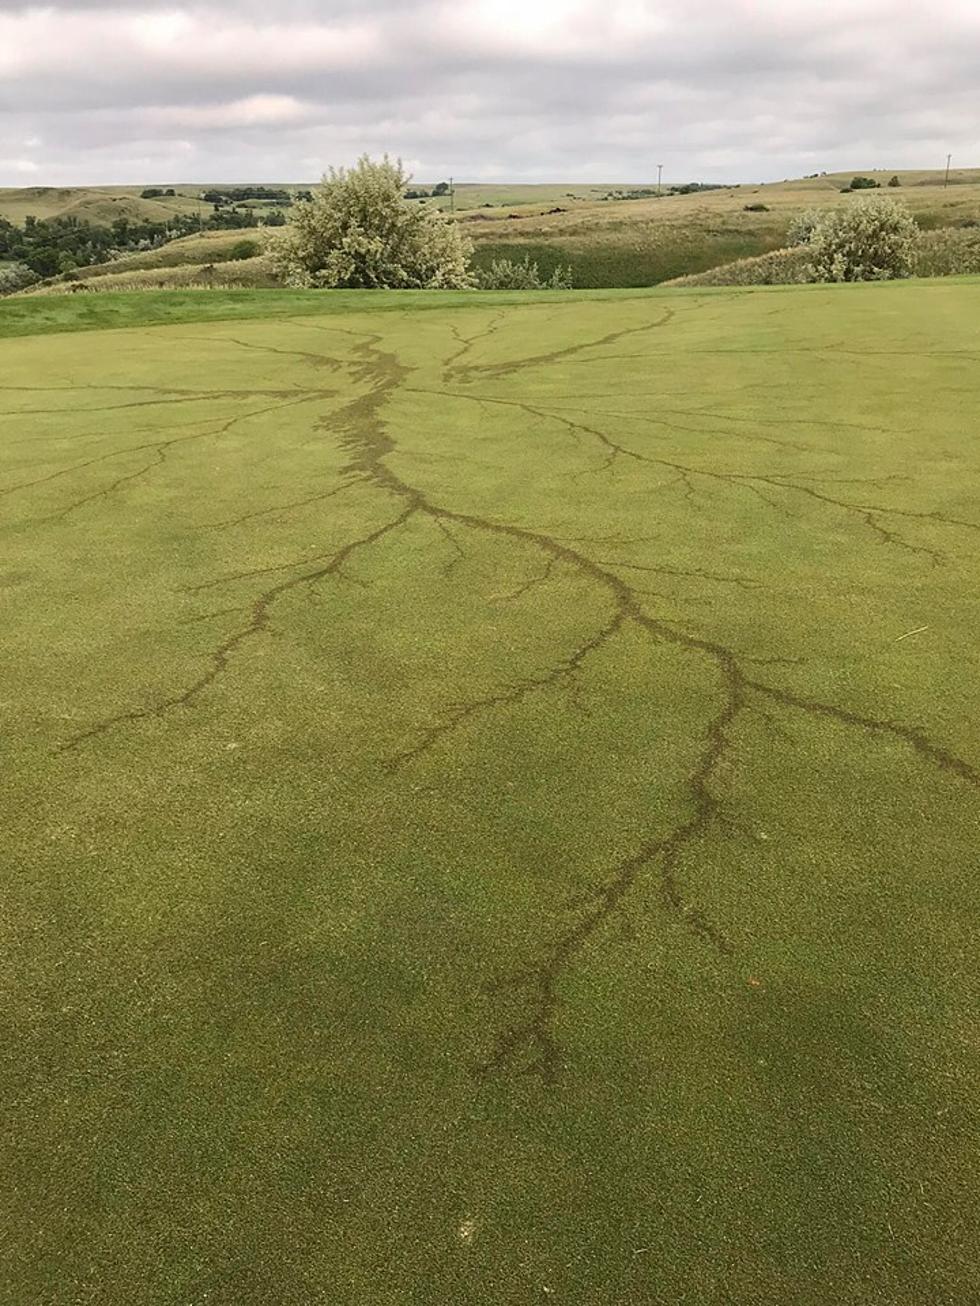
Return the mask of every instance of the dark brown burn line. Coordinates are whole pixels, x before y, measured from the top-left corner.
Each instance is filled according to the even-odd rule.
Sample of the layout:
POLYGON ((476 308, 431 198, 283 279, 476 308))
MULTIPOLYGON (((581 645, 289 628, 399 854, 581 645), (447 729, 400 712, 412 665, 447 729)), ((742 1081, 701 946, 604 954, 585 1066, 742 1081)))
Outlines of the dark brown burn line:
POLYGON ((627 615, 621 610, 617 610, 609 621, 595 633, 581 643, 569 654, 540 675, 527 677, 510 686, 493 692, 484 696, 452 705, 442 719, 426 729, 416 744, 390 757, 385 764, 385 770, 395 772, 429 752, 443 737, 453 732, 472 717, 485 710, 503 706, 514 706, 533 693, 544 691, 576 673, 589 655, 601 649, 619 631, 627 615))
POLYGON ((540 585, 547 583, 552 574, 556 559, 552 557, 548 559, 542 572, 529 578, 513 591, 495 597, 502 601, 515 601, 540 585))
POLYGON ((229 529, 264 516, 284 514, 296 508, 307 506, 333 497, 357 484, 357 480, 352 480, 322 492, 282 504, 278 504, 250 512, 234 518, 202 525, 197 529, 204 530, 212 530, 229 529))
MULTIPOLYGON (((943 566, 948 560, 945 554, 928 546, 913 543, 880 522, 880 516, 894 516, 980 531, 980 524, 934 512, 925 512, 874 505, 854 504, 832 496, 780 474, 721 472, 687 466, 661 456, 642 454, 618 443, 596 428, 571 419, 547 407, 537 407, 516 401, 458 394, 451 396, 483 403, 497 403, 518 408, 543 420, 555 420, 569 428, 597 439, 608 453, 596 472, 608 470, 619 456, 673 470, 684 487, 686 498, 693 499, 697 493, 692 478, 698 477, 740 488, 752 494, 773 509, 791 517, 787 508, 765 494, 759 486, 790 493, 797 493, 856 516, 877 536, 880 543, 892 545, 911 553, 928 557, 933 566, 943 566)), ((727 438, 724 431, 679 427, 674 423, 662 423, 667 427, 695 434, 714 434, 727 438)))
MULTIPOLYGON (((281 595, 303 584, 313 584, 330 576, 343 576, 345 564, 354 552, 373 543, 408 520, 417 509, 418 504, 410 502, 403 512, 381 527, 331 552, 273 567, 225 576, 187 588, 185 592, 194 592, 254 576, 309 567, 311 563, 325 559, 324 565, 287 578, 263 592, 252 604, 249 621, 221 642, 212 652, 206 670, 185 689, 162 700, 150 708, 134 710, 107 717, 73 736, 55 751, 69 752, 117 727, 164 715, 171 711, 191 704, 227 670, 232 656, 246 641, 268 629, 271 608, 281 595)), ((370 425, 378 423, 375 415, 392 385, 391 381, 381 381, 368 393, 355 399, 334 415, 331 424, 338 423, 346 434, 346 446, 356 454, 345 472, 364 474, 358 463, 369 464, 369 450, 357 446, 356 433, 364 418, 370 425)), ((222 430, 227 429, 246 417, 262 415, 253 413, 232 419, 222 430)), ((385 479, 380 470, 372 480, 385 479)), ((370 340, 364 348, 374 348, 370 340)), ((358 363, 363 372, 364 358, 358 363)), ((388 356, 396 366, 394 356, 388 356)), ((399 498, 407 495, 399 491, 399 498)))
POLYGON ((948 561, 946 555, 927 546, 913 544, 880 523, 878 516, 889 515, 906 516, 921 519, 926 518, 949 525, 963 526, 980 531, 980 527, 965 522, 945 519, 935 514, 914 513, 871 505, 852 504, 781 475, 760 476, 756 475, 746 479, 760 482, 776 489, 783 489, 802 494, 819 502, 856 514, 878 537, 880 542, 894 545, 910 552, 930 557, 933 566, 940 566, 948 561))
MULTIPOLYGON (((290 401, 240 415, 219 424, 217 428, 147 444, 141 447, 152 449, 155 459, 133 472, 125 474, 114 481, 79 499, 71 502, 58 512, 40 520, 45 521, 63 519, 73 512, 91 502, 108 498, 112 493, 165 464, 170 449, 174 446, 202 439, 217 438, 228 433, 241 422, 297 406, 309 401, 305 395, 290 401)), ((206 423, 210 427, 216 426, 213 420, 206 423)), ((120 456, 124 452, 134 452, 131 448, 114 456, 120 456)), ((115 455, 105 455, 106 459, 115 455)))
MULTIPOLYGON (((736 439, 745 443, 757 443, 798 452, 814 453, 823 452, 816 447, 796 441, 779 439, 754 433, 724 430, 717 428, 685 426, 673 419, 677 417, 698 417, 705 416, 717 420, 744 422, 750 420, 699 409, 669 409, 658 406, 657 415, 613 410, 603 410, 602 416, 620 418, 662 428, 669 431, 698 435, 715 435, 724 439, 736 439)), ((577 412, 589 414, 595 410, 575 404, 563 404, 557 405, 549 403, 545 411, 550 415, 565 412, 577 412)))
POLYGON ((750 578, 740 577, 698 569, 682 569, 646 564, 635 563, 619 560, 600 560, 600 565, 607 567, 641 571, 653 574, 674 578, 692 578, 709 580, 717 583, 733 585, 748 591, 763 588, 762 582, 750 578))
POLYGON ((711 792, 710 781, 730 742, 728 732, 744 706, 740 678, 727 686, 726 700, 709 725, 706 742, 697 766, 687 781, 694 801, 692 815, 665 836, 651 839, 616 864, 604 881, 588 889, 585 898, 591 905, 556 938, 534 965, 489 987, 490 992, 513 988, 525 994, 528 1014, 498 1035, 491 1056, 476 1068, 479 1074, 493 1073, 516 1061, 522 1073, 537 1075, 546 1082, 554 1082, 563 1066, 561 1049, 554 1031, 560 978, 593 936, 600 932, 619 909, 641 876, 659 861, 661 892, 666 905, 695 935, 726 957, 734 951, 729 940, 702 912, 685 901, 676 874, 676 863, 684 847, 704 834, 720 812, 720 802, 711 792))
POLYGON ((39 409, 25 409, 8 412, 0 412, 0 417, 18 418, 42 415, 83 417, 90 414, 102 414, 142 408, 151 408, 216 400, 267 397, 287 398, 300 393, 308 398, 329 398, 336 392, 329 390, 298 390, 294 388, 284 391, 267 389, 223 391, 193 392, 181 397, 143 400, 113 405, 84 407, 69 410, 65 408, 39 409))
POLYGON ((165 450, 159 446, 153 450, 154 459, 135 471, 125 474, 107 485, 80 499, 73 501, 60 511, 40 519, 44 521, 61 520, 89 503, 107 498, 127 484, 137 480, 162 465, 166 460, 165 450))
POLYGON ((505 313, 501 310, 494 313, 488 325, 483 329, 468 337, 463 336, 454 324, 450 328, 454 338, 461 347, 442 363, 443 375, 448 378, 455 374, 459 360, 463 357, 478 343, 494 334, 505 317, 505 313))
MULTIPOLYGON (((438 392, 458 399, 516 407, 543 420, 554 420, 597 439, 609 452, 597 471, 607 470, 619 456, 674 469, 690 495, 694 492, 689 478, 698 476, 738 486, 754 494, 769 506, 790 516, 786 509, 763 494, 758 487, 760 483, 775 489, 799 493, 858 516, 878 537, 880 542, 929 557, 934 566, 944 565, 946 555, 927 546, 914 544, 881 524, 878 517, 895 516, 980 532, 980 524, 936 511, 919 511, 873 504, 855 504, 818 491, 799 481, 812 481, 818 484, 866 484, 878 486, 889 480, 909 478, 898 477, 841 479, 811 475, 792 477, 780 474, 722 473, 686 466, 669 459, 643 454, 622 445, 594 427, 564 417, 563 411, 592 411, 587 409, 531 405, 518 401, 448 392, 438 392)), ((687 434, 729 436, 804 450, 811 447, 762 437, 750 437, 713 428, 689 427, 645 415, 623 414, 637 420, 687 434)), ((888 428, 865 428, 876 431, 888 428)))
POLYGON ((343 366, 342 360, 326 355, 308 351, 284 349, 256 342, 249 342, 236 337, 216 333, 211 336, 172 335, 171 339, 206 344, 229 343, 245 350, 292 358, 297 358, 318 367, 328 367, 335 370, 343 366))
MULTIPOLYGON (((204 390, 182 387, 165 387, 136 384, 78 383, 69 385, 51 386, 0 386, 0 392, 55 394, 91 391, 101 393, 143 393, 190 398, 212 398, 233 395, 244 397, 287 397, 289 391, 271 390, 242 390, 224 391, 204 390)), ((58 409, 58 413, 72 411, 67 409, 58 409)))
POLYGON ((545 366, 555 362, 564 361, 585 351, 615 343, 622 339, 666 326, 675 317, 675 309, 667 308, 662 317, 654 321, 612 332, 600 338, 586 341, 557 350, 497 364, 475 365, 455 369, 455 375, 465 382, 477 375, 487 377, 504 376, 536 366, 545 366))
MULTIPOLYGON (((217 425, 217 430, 209 430, 163 440, 152 441, 107 452, 35 479, 0 489, 0 498, 18 491, 33 488, 101 463, 140 452, 165 450, 175 445, 223 435, 240 422, 310 401, 311 398, 321 398, 320 393, 304 393, 290 402, 275 405, 241 414, 223 423, 218 419, 202 419, 192 425, 217 425)), ((149 470, 157 464, 151 463, 145 470, 149 470)))
POLYGON ((401 514, 367 534, 340 547, 325 565, 289 578, 265 591, 252 603, 248 622, 224 639, 211 653, 208 667, 194 682, 179 693, 164 699, 150 708, 133 710, 108 717, 70 738, 57 751, 68 752, 118 726, 152 718, 158 718, 175 709, 190 705, 227 670, 231 656, 248 640, 268 629, 271 610, 276 601, 285 593, 305 584, 312 584, 332 575, 338 575, 353 553, 377 541, 407 521, 414 511, 407 507, 401 514))
MULTIPOLYGON (((777 347, 764 347, 744 349, 705 347, 685 351, 685 357, 746 356, 778 356, 791 355, 809 357, 823 357, 829 355, 840 355, 848 358, 909 357, 917 359, 936 358, 961 358, 965 360, 980 360, 980 351, 854 351, 835 345, 811 347, 785 345, 777 347)), ((612 361, 655 358, 677 358, 677 352, 673 350, 651 350, 641 353, 606 356, 612 361)), ((591 363, 599 360, 586 360, 591 363)))
POLYGON ((466 556, 455 535, 441 522, 436 523, 444 538, 450 546, 452 553, 448 560, 443 565, 441 569, 443 576, 448 578, 465 558, 466 556))
MULTIPOLYGON (((61 444, 70 443, 72 451, 119 438, 119 432, 102 430, 78 436, 68 435, 61 431, 50 432, 45 434, 4 440, 4 444, 11 447, 26 443, 44 443, 57 441, 61 444)), ((127 426, 126 434, 132 436, 150 433, 162 439, 173 431, 184 430, 194 427, 211 426, 218 420, 213 417, 195 417, 188 420, 179 422, 168 422, 164 425, 157 423, 149 425, 127 426)), ((267 393, 262 397, 276 397, 287 398, 300 392, 292 391, 285 395, 274 395, 267 393)))
POLYGON ((866 716, 834 705, 823 703, 775 686, 752 680, 745 680, 746 687, 786 707, 831 720, 841 725, 855 727, 873 734, 884 734, 904 743, 941 769, 949 772, 975 788, 980 789, 980 772, 959 756, 933 743, 922 731, 898 722, 866 716))

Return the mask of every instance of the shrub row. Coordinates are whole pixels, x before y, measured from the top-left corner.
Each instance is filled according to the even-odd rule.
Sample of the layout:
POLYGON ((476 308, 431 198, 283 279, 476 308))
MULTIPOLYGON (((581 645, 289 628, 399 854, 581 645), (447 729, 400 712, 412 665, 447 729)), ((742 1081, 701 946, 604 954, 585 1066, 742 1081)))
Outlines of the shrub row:
MULTIPOLYGON (((742 259, 695 274, 679 277, 663 283, 672 286, 737 286, 799 284, 812 280, 809 273, 811 254, 805 245, 772 251, 755 258, 742 259)), ((962 228, 946 228, 920 233, 916 241, 912 267, 913 275, 927 277, 980 274, 980 229, 962 228)))

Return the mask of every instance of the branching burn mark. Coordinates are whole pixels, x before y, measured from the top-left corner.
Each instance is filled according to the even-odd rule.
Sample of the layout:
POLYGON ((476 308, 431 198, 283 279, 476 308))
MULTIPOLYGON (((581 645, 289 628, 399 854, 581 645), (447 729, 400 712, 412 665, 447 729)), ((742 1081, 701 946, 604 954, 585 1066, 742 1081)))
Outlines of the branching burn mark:
POLYGON ((179 692, 165 698, 151 707, 127 711, 105 718, 73 736, 58 751, 68 752, 120 726, 162 716, 177 708, 189 706, 227 670, 232 655, 245 643, 268 629, 272 607, 282 595, 304 584, 313 584, 330 576, 339 575, 352 554, 376 542, 408 520, 414 510, 406 509, 397 517, 363 536, 340 547, 323 566, 286 579, 259 595, 251 605, 247 622, 223 640, 211 653, 208 665, 194 681, 179 692))
MULTIPOLYGON (((124 724, 162 715, 193 702, 226 671, 234 654, 250 639, 268 629, 273 606, 284 593, 331 576, 340 577, 349 558, 413 519, 429 519, 458 552, 448 565, 459 562, 459 536, 470 532, 519 544, 544 565, 508 598, 518 598, 561 566, 589 582, 609 613, 591 635, 539 673, 524 675, 483 695, 455 702, 423 728, 415 741, 386 762, 389 772, 427 763, 452 734, 479 714, 507 710, 534 694, 559 686, 572 689, 583 663, 628 628, 696 660, 710 677, 710 707, 695 759, 683 779, 684 809, 667 824, 606 865, 576 901, 566 904, 564 923, 517 972, 498 978, 487 991, 517 993, 521 1009, 513 1021, 498 1032, 482 1072, 512 1070, 553 1080, 564 1064, 555 1024, 562 980, 581 953, 602 934, 642 878, 654 876, 670 918, 723 957, 733 950, 724 928, 706 916, 683 885, 684 855, 729 816, 725 811, 725 769, 742 715, 765 704, 901 743, 955 779, 980 789, 980 775, 970 762, 933 742, 918 728, 840 708, 749 677, 739 656, 728 647, 693 632, 683 621, 649 615, 642 593, 621 574, 635 569, 751 589, 752 579, 712 572, 597 560, 566 540, 542 530, 448 507, 402 477, 387 460, 397 450, 384 417, 384 406, 407 378, 409 369, 381 346, 381 337, 307 323, 311 328, 347 334, 355 343, 349 369, 366 390, 319 423, 337 438, 348 459, 342 474, 378 490, 400 509, 382 525, 335 550, 273 567, 218 577, 191 587, 194 592, 270 573, 293 573, 260 593, 246 609, 201 614, 200 621, 244 611, 248 617, 212 651, 207 665, 192 683, 151 708, 109 716, 66 742, 65 752, 124 724)), ((556 420, 577 436, 599 443, 606 467, 620 457, 660 466, 693 498, 701 484, 721 483, 763 496, 805 496, 859 517, 885 542, 937 559, 936 552, 892 536, 878 519, 892 514, 980 529, 932 514, 845 502, 820 489, 831 482, 702 468, 633 450, 599 430, 533 404, 463 395, 478 402, 506 402, 539 421, 556 420)), ((525 367, 543 367, 664 324, 667 318, 532 358, 482 367, 456 367, 456 376, 504 376, 525 367)))
POLYGON ((927 760, 975 788, 980 789, 980 771, 964 759, 932 742, 923 731, 894 721, 867 716, 830 704, 826 704, 782 688, 757 681, 746 680, 747 687, 788 708, 792 708, 810 715, 831 720, 840 725, 854 727, 873 734, 889 736, 906 744, 927 760))
POLYGON ((511 592, 493 596, 498 601, 516 601, 537 586, 546 583, 550 578, 554 569, 556 559, 552 557, 548 559, 542 572, 532 576, 511 592))
POLYGON ((495 364, 477 365, 455 368, 455 374, 466 383, 475 376, 492 377, 509 375, 530 368, 566 361, 587 350, 600 348, 626 338, 651 331, 667 325, 675 315, 675 311, 668 307, 661 318, 635 326, 618 330, 596 339, 579 342, 561 349, 495 364))
POLYGON ((230 529, 246 522, 268 516, 277 516, 284 515, 292 510, 329 499, 349 489, 355 484, 357 480, 351 480, 326 491, 321 492, 282 504, 273 505, 243 514, 237 517, 203 525, 200 530, 217 530, 230 529))
POLYGON ((140 477, 163 463, 168 450, 174 446, 226 434, 241 422, 266 415, 271 412, 284 410, 309 401, 310 396, 302 394, 288 401, 240 414, 224 422, 201 422, 200 425, 214 425, 213 429, 156 441, 150 441, 120 449, 110 451, 32 480, 0 489, 0 497, 48 483, 99 464, 134 453, 152 451, 155 457, 136 472, 126 474, 103 488, 68 505, 55 516, 62 517, 89 502, 105 497, 117 488, 140 477))
POLYGON ((564 678, 575 674, 589 655, 601 649, 623 625, 625 614, 617 610, 610 620, 569 654, 540 675, 522 678, 512 685, 482 696, 450 705, 440 720, 427 728, 415 744, 390 758, 386 764, 386 770, 396 771, 429 751, 440 741, 474 716, 486 710, 503 706, 514 706, 533 693, 553 687, 564 678))
POLYGON ((335 369, 342 366, 342 361, 333 357, 315 352, 280 348, 258 342, 245 341, 239 338, 222 334, 216 334, 212 336, 176 336, 172 338, 190 342, 211 344, 230 343, 241 349, 283 357, 299 359, 313 366, 335 369))
POLYGON ((444 577, 449 577, 466 555, 452 531, 441 521, 436 519, 435 523, 439 530, 450 546, 452 553, 448 560, 442 565, 442 573, 444 577))
MULTIPOLYGON (((872 531, 880 542, 928 558, 933 566, 942 566, 947 560, 946 554, 929 546, 912 542, 880 521, 882 517, 895 516, 980 532, 980 524, 934 511, 924 512, 878 505, 855 504, 817 489, 806 481, 822 484, 835 483, 832 477, 725 471, 687 465, 665 456, 640 453, 613 439, 597 428, 567 417, 550 406, 534 406, 517 401, 454 393, 451 397, 483 403, 492 403, 519 408, 540 419, 554 418, 575 433, 593 437, 606 452, 596 471, 609 470, 620 456, 672 470, 688 501, 693 503, 697 496, 697 479, 711 481, 744 490, 784 516, 794 517, 787 506, 767 493, 766 489, 800 494, 856 517, 872 531)), ((698 434, 726 434, 695 428, 675 428, 698 434)), ((881 485, 884 478, 869 478, 862 483, 881 485)), ((861 484, 859 480, 841 483, 861 484)))
POLYGON ((470 336, 464 336, 454 324, 450 329, 453 337, 460 347, 443 362, 443 374, 447 379, 453 377, 460 370, 458 366, 459 362, 475 345, 493 335, 506 315, 502 310, 494 314, 486 327, 470 336))

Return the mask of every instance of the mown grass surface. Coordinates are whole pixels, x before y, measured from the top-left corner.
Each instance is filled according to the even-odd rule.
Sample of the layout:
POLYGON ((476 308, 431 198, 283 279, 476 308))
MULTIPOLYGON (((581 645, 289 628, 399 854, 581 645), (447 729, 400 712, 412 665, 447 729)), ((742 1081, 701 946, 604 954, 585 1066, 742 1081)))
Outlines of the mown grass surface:
POLYGON ((764 291, 556 296, 116 296, 31 304, 41 337, 16 302, 2 305, 2 421, 5 978, 3 1299, 19 1303, 452 1304, 957 1304, 977 1298, 978 924, 974 903, 980 784, 975 616, 980 484, 975 453, 978 285, 945 283, 764 291), (128 329, 90 331, 109 310, 128 329))
POLYGON ((527 304, 612 302, 621 303, 647 294, 638 291, 512 292, 315 291, 273 290, 259 294, 238 290, 195 290, 182 292, 114 292, 92 295, 10 298, 0 301, 0 338, 28 335, 111 329, 201 321, 267 319, 274 322, 301 312, 307 315, 343 315, 352 312, 442 312, 449 308, 501 308, 527 304))

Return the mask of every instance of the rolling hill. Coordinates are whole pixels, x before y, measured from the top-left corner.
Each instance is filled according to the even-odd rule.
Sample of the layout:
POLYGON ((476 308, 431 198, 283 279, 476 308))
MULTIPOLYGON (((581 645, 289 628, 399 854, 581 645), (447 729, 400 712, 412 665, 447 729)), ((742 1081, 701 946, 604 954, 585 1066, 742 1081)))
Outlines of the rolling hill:
MULTIPOLYGON (((825 176, 631 200, 608 198, 617 188, 602 186, 516 186, 459 185, 456 198, 457 217, 476 246, 475 262, 486 267, 494 258, 534 258, 547 275, 560 263, 570 265, 577 287, 646 286, 767 253, 783 246, 790 221, 808 208, 854 202, 840 190, 856 174, 840 173, 825 176)), ((101 223, 123 214, 163 220, 162 213, 194 210, 201 187, 183 188, 174 200, 139 200, 137 188, 0 192, 0 214, 27 213, 33 204, 101 223)), ((926 229, 980 224, 980 170, 958 170, 946 189, 942 172, 899 171, 900 189, 884 192, 901 197, 926 229)), ((82 281, 112 273, 187 264, 190 246, 177 241, 174 254, 153 250, 138 264, 129 257, 115 269, 107 265, 80 273, 82 281)), ((215 232, 202 263, 216 260, 249 232, 215 232)), ((868 174, 885 186, 893 174, 887 170, 868 174)), ((449 200, 427 201, 447 208, 449 200)))

